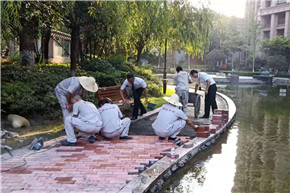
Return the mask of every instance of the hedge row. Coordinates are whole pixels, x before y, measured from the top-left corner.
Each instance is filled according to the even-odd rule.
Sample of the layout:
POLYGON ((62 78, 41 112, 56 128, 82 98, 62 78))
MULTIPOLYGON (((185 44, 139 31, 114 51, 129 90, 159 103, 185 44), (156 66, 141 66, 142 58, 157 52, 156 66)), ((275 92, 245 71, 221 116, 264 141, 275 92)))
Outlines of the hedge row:
MULTIPOLYGON (((1 111, 3 115, 14 113, 28 117, 39 116, 48 119, 54 119, 61 116, 61 111, 57 99, 53 94, 55 86, 64 79, 70 77, 68 65, 58 64, 23 66, 12 64, 2 64, 1 70, 2 70, 1 106, 1 111)), ((96 80, 100 88, 103 87, 119 85, 123 82, 128 72, 130 72, 145 79, 148 85, 149 94, 153 96, 161 96, 161 84, 159 80, 153 76, 152 71, 149 69, 141 67, 137 67, 130 63, 125 62, 119 66, 113 65, 107 61, 95 59, 95 60, 85 61, 77 71, 77 76, 93 76, 96 80)), ((85 100, 89 100, 96 103, 94 93, 85 92, 85 100)))

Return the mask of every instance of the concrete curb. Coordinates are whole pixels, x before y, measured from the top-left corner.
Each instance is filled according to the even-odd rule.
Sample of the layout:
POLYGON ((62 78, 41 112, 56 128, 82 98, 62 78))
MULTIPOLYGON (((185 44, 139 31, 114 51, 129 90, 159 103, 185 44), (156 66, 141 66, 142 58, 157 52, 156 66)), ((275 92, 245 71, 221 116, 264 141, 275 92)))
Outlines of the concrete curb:
POLYGON ((144 119, 152 116, 159 112, 159 110, 162 108, 160 107, 158 108, 148 112, 141 117, 135 120, 132 120, 131 123, 134 123, 144 119))
POLYGON ((192 158, 199 152, 204 150, 211 145, 215 143, 216 139, 223 133, 232 125, 235 120, 236 112, 236 107, 234 103, 230 98, 225 95, 221 93, 216 93, 220 96, 225 100, 228 106, 229 112, 229 121, 218 130, 215 134, 210 134, 209 138, 203 138, 197 137, 188 142, 193 144, 193 147, 189 148, 181 147, 177 148, 175 153, 179 154, 179 158, 172 162, 170 158, 166 156, 159 160, 146 170, 140 174, 131 181, 120 190, 119 193, 150 193, 155 192, 160 189, 165 181, 178 169, 184 166, 184 164, 192 158))

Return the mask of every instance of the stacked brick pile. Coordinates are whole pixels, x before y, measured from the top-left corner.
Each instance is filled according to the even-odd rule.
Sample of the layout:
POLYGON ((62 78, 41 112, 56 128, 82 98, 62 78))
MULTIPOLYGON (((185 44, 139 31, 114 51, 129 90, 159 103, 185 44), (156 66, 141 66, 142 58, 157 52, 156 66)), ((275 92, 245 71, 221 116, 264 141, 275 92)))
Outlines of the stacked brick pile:
POLYGON ((216 133, 216 131, 220 129, 225 124, 228 122, 228 116, 229 112, 228 110, 216 109, 215 108, 214 113, 212 119, 212 124, 208 125, 202 125, 198 128, 197 133, 197 137, 201 137, 206 138, 211 134, 209 133, 216 133))

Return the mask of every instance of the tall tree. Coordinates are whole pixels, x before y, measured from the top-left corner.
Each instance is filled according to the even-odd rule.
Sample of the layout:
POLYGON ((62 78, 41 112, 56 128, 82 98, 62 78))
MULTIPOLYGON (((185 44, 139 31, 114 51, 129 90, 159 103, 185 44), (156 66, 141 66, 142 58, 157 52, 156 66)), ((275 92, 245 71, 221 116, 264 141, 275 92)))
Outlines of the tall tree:
POLYGON ((288 64, 288 71, 290 74, 290 37, 285 38, 278 36, 270 40, 266 40, 262 41, 261 50, 263 51, 269 56, 281 55, 286 57, 288 64))

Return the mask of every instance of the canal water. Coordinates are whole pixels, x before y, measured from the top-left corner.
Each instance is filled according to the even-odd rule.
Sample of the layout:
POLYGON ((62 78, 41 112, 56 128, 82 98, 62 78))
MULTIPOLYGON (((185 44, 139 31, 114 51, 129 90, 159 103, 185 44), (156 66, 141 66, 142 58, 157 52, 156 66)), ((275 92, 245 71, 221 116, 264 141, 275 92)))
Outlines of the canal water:
POLYGON ((224 87, 219 87, 219 91, 227 95, 234 100, 237 107, 237 114, 236 121, 228 132, 223 134, 216 144, 211 147, 207 150, 198 154, 195 158, 188 162, 185 167, 179 170, 166 181, 160 193, 228 193, 232 192, 237 193, 290 193, 290 88, 284 92, 286 88, 278 87, 232 87, 226 86, 224 87))

